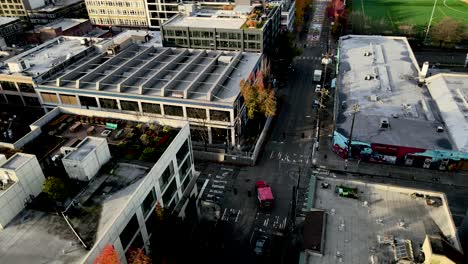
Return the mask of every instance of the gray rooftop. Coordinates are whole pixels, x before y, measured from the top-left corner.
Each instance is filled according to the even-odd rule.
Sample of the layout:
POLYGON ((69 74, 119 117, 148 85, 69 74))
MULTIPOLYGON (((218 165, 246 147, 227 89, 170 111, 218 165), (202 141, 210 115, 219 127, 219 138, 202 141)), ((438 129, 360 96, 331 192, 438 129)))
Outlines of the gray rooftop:
POLYGON ((83 0, 55 0, 55 2, 48 5, 42 6, 35 9, 32 11, 47 12, 52 12, 62 8, 65 7, 76 4, 77 3, 85 1, 83 0))
POLYGON ((0 17, 0 26, 2 26, 6 24, 10 23, 17 20, 19 21, 19 18, 17 17, 0 17))
POLYGON ((341 38, 340 47, 339 70, 337 88, 339 92, 339 100, 337 124, 337 130, 345 136, 349 135, 352 121, 353 105, 358 104, 360 109, 356 116, 353 134, 353 140, 376 143, 432 149, 443 149, 450 150, 456 148, 447 131, 437 133, 437 126, 444 126, 434 101, 425 87, 419 87, 417 83, 419 71, 418 64, 405 37, 361 36, 351 35, 341 38), (380 129, 381 119, 386 119, 391 126, 387 129, 380 129), (371 52, 371 56, 364 56, 366 52, 371 52), (368 76, 372 80, 364 80, 368 76))
POLYGON ((82 161, 85 157, 86 159, 87 155, 97 148, 97 146, 103 142, 103 141, 107 142, 106 139, 102 138, 92 137, 87 137, 75 148, 77 149, 73 151, 64 157, 64 159, 74 160, 77 161, 82 161))
POLYGON ((166 48, 136 44, 132 44, 114 55, 110 55, 106 53, 90 54, 77 62, 69 66, 63 71, 59 72, 40 86, 44 87, 63 88, 73 90, 77 89, 84 90, 97 90, 119 94, 145 95, 151 97, 169 97, 205 101, 224 102, 232 104, 240 93, 239 84, 242 78, 246 78, 255 67, 260 58, 260 54, 174 48, 166 48))
POLYGON ((169 21, 163 25, 165 26, 172 27, 180 27, 203 28, 213 28, 234 29, 240 29, 243 24, 245 23, 246 19, 244 18, 221 18, 213 16, 187 16, 179 14, 169 21))
MULTIPOLYGON (((25 209, 0 232, 0 263, 16 263, 20 264, 41 263, 80 263, 84 261, 89 251, 85 250, 77 238, 61 216, 42 212, 30 209, 25 209)), ((141 183, 150 168, 148 167, 124 163, 119 163, 113 170, 112 175, 105 171, 94 178, 78 196, 74 198, 75 203, 67 208, 64 213, 90 249, 103 236, 121 213, 124 207, 141 183)))
POLYGON ((12 170, 16 170, 33 157, 35 156, 27 154, 20 153, 16 153, 16 154, 9 158, 4 164, 0 166, 0 168, 3 168, 12 170))
POLYGON ((450 135, 457 149, 464 152, 468 152, 468 74, 438 74, 426 79, 426 84, 431 95, 434 99, 436 103, 450 135))
POLYGON ((34 29, 56 28, 61 28, 63 32, 71 28, 86 22, 90 20, 86 19, 76 19, 66 18, 63 18, 56 20, 48 24, 39 26, 34 29))
MULTIPOLYGON (((423 243, 426 234, 431 235, 441 233, 451 241, 456 249, 460 249, 455 227, 451 216, 445 196, 441 193, 427 192, 423 190, 403 188, 393 186, 327 178, 326 181, 332 186, 327 189, 317 187, 315 195, 315 207, 326 211, 327 215, 326 224, 324 253, 322 257, 311 255, 308 263, 323 264, 345 263, 350 264, 375 263, 393 263, 395 256, 391 246, 391 238, 398 241, 397 246, 404 240, 410 240, 416 257, 420 250, 419 245, 423 243), (354 188, 358 188, 359 199, 344 198, 337 195, 334 188, 339 185, 343 185, 354 188), (440 198, 443 203, 439 208, 426 205, 425 199, 412 199, 411 194, 415 192, 440 198)), ((316 186, 321 186, 321 179, 316 186)), ((399 254, 404 253, 398 250, 399 254)))
POLYGON ((39 76, 47 72, 57 66, 69 60, 75 56, 78 55, 91 47, 84 45, 82 45, 80 37, 64 37, 62 36, 46 42, 32 49, 26 51, 5 61, 5 64, 10 63, 15 63, 21 61, 28 61, 31 66, 20 73, 11 73, 7 69, 0 73, 7 74, 14 74, 30 76, 39 76))

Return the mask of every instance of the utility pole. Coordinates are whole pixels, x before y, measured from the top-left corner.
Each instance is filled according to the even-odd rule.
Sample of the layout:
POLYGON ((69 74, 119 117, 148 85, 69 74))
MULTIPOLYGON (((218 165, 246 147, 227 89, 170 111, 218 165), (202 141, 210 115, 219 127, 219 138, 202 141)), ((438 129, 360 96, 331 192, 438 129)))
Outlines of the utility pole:
POLYGON ((435 10, 437 4, 437 0, 435 0, 434 3, 433 9, 431 15, 428 25, 427 29, 426 30, 425 38, 424 39, 424 43, 426 42, 429 32, 431 24, 435 10))
POLYGON ((352 136, 354 127, 355 117, 357 112, 359 112, 359 104, 354 104, 353 107, 353 115, 351 127, 349 138, 348 140, 347 155, 348 158, 351 157, 351 148, 352 136))

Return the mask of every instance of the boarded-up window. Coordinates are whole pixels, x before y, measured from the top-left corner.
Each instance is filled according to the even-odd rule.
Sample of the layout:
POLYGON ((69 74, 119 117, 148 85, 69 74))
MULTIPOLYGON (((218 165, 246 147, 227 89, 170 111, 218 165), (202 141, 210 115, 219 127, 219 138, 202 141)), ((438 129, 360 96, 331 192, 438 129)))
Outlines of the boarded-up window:
POLYGON ((62 94, 61 93, 60 98, 62 102, 62 104, 71 105, 77 105, 78 103, 76 97, 77 96, 69 95, 64 95, 62 94))
POLYGON ((53 93, 45 93, 41 92, 40 94, 43 101, 43 102, 48 103, 53 103, 57 104, 59 103, 57 95, 53 93))

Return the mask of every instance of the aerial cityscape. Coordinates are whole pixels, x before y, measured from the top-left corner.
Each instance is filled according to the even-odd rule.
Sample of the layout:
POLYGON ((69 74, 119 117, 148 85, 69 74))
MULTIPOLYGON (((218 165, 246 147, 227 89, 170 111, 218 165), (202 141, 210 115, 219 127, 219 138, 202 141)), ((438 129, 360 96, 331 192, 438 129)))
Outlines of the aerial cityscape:
POLYGON ((177 264, 181 263, 230 264, 270 263, 275 264, 468 264, 468 246, 468 0, 274 0, 0 0, 0 264, 52 264, 177 264))

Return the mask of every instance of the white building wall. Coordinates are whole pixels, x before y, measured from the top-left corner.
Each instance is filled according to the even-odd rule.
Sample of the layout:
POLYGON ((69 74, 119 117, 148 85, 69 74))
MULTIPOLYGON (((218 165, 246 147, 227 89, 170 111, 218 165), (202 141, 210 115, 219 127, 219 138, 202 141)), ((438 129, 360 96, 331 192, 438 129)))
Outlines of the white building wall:
POLYGON ((29 159, 23 163, 18 167, 14 169, 0 168, 0 174, 3 175, 7 173, 10 179, 15 182, 15 183, 5 190, 0 192, 0 229, 2 229, 19 213, 25 208, 25 204, 31 200, 30 196, 37 196, 42 190, 42 186, 45 180, 45 177, 35 156, 26 154, 19 153, 14 155, 20 155, 29 159))
MULTIPOLYGON (((168 165, 173 162, 175 171, 173 176, 177 182, 177 190, 174 195, 180 199, 182 194, 178 168, 175 155, 189 137, 190 135, 189 125, 185 125, 174 139, 158 161, 143 179, 139 187, 125 205, 122 205, 122 211, 116 218, 113 223, 109 225, 108 230, 99 231, 102 235, 97 241, 83 263, 92 263, 106 245, 112 244, 121 258, 122 263, 127 263, 125 259, 125 251, 119 238, 120 234, 127 225, 131 218, 136 214, 138 219, 139 227, 138 232, 134 235, 133 240, 140 233, 146 246, 148 244, 150 236, 146 227, 145 222, 151 215, 154 211, 154 207, 145 217, 143 214, 141 206, 144 200, 152 190, 156 190, 156 197, 160 204, 164 206, 164 201, 162 201, 162 195, 159 186, 159 178, 168 165)), ((191 166, 188 173, 194 174, 193 156, 190 141, 189 144, 189 154, 186 156, 191 158, 191 166)), ((192 176, 191 181, 196 181, 196 177, 192 176)), ((189 185, 196 186, 193 183, 189 185)), ((193 189, 189 192, 193 193, 193 189)), ((132 240, 129 245, 133 242, 132 240)))

